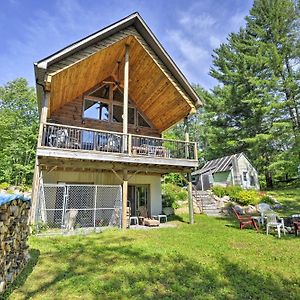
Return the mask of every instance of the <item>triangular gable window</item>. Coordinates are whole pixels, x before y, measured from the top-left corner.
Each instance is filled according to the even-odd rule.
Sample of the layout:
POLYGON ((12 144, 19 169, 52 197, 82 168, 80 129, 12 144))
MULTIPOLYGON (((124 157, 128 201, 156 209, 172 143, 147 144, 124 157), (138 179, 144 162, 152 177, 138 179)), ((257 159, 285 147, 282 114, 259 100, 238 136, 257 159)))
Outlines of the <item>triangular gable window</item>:
MULTIPOLYGON (((121 123, 123 122, 123 92, 117 86, 113 92, 113 100, 109 99, 109 85, 107 84, 95 90, 89 94, 84 97, 84 108, 83 117, 85 118, 108 122, 121 123)), ((151 124, 146 119, 138 110, 129 98, 128 105, 128 124, 133 125, 137 127, 141 127, 152 128, 151 124)))

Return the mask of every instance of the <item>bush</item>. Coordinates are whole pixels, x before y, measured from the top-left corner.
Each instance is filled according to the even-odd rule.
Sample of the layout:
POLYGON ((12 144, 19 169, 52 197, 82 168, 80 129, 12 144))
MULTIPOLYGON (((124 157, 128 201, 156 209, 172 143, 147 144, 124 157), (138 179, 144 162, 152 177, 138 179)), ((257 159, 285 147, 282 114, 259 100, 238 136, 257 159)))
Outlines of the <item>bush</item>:
POLYGON ((244 190, 239 186, 229 186, 225 187, 219 186, 215 186, 211 188, 213 192, 217 197, 229 196, 231 201, 233 201, 243 206, 251 204, 254 205, 258 204, 261 200, 261 196, 259 194, 256 190, 244 190))
POLYGON ((4 182, 0 184, 0 189, 7 190, 10 186, 10 184, 6 182, 4 182))
POLYGON ((167 184, 162 184, 163 208, 164 207, 171 207, 175 209, 179 207, 178 201, 183 201, 187 199, 187 191, 184 189, 178 186, 171 183, 165 183, 167 184))
POLYGON ((227 195, 226 188, 227 187, 224 187, 216 185, 217 186, 213 186, 211 189, 214 194, 219 197, 223 197, 223 196, 227 195))
POLYGON ((250 204, 255 205, 259 203, 260 199, 258 192, 254 190, 243 190, 241 191, 240 191, 238 196, 239 198, 236 202, 242 205, 245 206, 250 204))
POLYGON ((240 192, 244 191, 243 190, 240 186, 230 186, 226 187, 226 195, 228 195, 232 201, 238 202, 239 204, 239 199, 240 195, 239 197, 240 192))
POLYGON ((269 196, 267 195, 263 195, 260 197, 260 201, 258 202, 262 203, 266 203, 272 205, 276 202, 269 196))

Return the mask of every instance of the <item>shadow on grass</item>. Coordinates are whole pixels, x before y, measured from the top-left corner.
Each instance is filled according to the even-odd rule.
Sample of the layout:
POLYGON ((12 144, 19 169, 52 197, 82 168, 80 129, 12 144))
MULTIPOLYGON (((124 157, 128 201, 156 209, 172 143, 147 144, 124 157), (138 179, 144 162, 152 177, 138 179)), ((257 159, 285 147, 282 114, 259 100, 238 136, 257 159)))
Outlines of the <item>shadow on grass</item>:
POLYGON ((11 284, 7 287, 9 288, 1 295, 0 293, 0 300, 8 299, 8 298, 13 291, 18 288, 22 286, 25 282, 28 276, 32 273, 33 269, 37 263, 40 253, 40 251, 36 249, 30 249, 29 252, 30 258, 27 264, 22 271, 17 277, 15 281, 11 284))
POLYGON ((42 299, 42 295, 48 299, 67 296, 71 298, 82 297, 86 299, 207 299, 294 299, 300 290, 295 278, 288 279, 282 278, 277 274, 264 274, 248 269, 230 261, 226 256, 218 258, 215 265, 201 264, 182 255, 172 253, 166 254, 155 253, 153 249, 151 251, 147 248, 135 245, 133 239, 101 237, 99 235, 88 240, 72 242, 67 245, 57 244, 52 251, 44 254, 50 260, 54 267, 46 273, 47 278, 37 277, 39 282, 28 290, 24 286, 20 292, 25 299, 36 298, 42 299))
POLYGON ((168 216, 168 221, 178 221, 184 223, 188 223, 187 221, 182 218, 182 216, 174 214, 175 215, 172 215, 168 216))

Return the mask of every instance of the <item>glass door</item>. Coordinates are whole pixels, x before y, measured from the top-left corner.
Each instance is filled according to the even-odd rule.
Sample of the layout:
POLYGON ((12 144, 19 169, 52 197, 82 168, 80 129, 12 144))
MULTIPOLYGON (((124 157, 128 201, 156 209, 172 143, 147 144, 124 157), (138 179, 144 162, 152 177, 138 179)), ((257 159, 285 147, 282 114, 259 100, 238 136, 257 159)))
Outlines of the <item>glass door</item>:
POLYGON ((128 205, 130 205, 131 210, 131 214, 132 216, 136 216, 138 215, 138 211, 141 206, 143 206, 147 208, 148 214, 150 211, 150 203, 149 199, 150 191, 149 185, 136 185, 132 186, 129 186, 128 197, 128 205))

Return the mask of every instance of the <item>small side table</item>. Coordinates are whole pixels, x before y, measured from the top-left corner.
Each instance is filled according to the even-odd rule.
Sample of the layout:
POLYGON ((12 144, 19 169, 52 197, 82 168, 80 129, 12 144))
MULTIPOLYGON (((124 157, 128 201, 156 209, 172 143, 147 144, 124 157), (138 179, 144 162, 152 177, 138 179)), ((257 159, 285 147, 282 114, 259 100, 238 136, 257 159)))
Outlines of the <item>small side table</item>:
POLYGON ((137 218, 139 217, 133 216, 129 218, 129 226, 134 225, 138 225, 139 223, 139 219, 137 218))
POLYGON ((152 216, 153 218, 159 221, 159 223, 166 223, 167 221, 167 216, 165 215, 158 214, 160 215, 156 215, 152 216))

